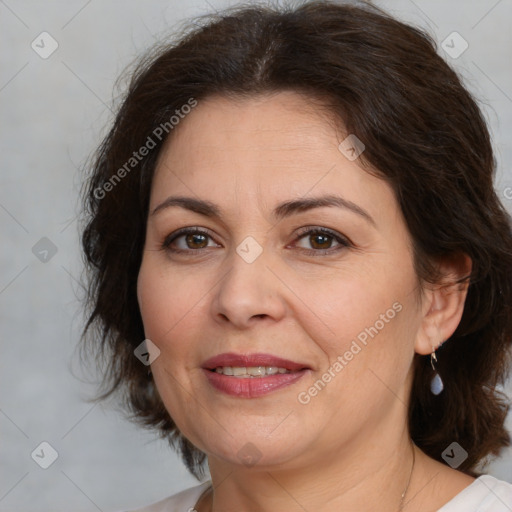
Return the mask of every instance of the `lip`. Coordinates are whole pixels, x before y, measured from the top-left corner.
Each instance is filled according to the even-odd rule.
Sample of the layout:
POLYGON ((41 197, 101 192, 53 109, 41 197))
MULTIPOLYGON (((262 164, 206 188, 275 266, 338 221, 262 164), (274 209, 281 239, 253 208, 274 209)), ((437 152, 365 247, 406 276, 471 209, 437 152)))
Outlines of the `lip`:
POLYGON ((243 367, 266 366, 271 366, 284 368, 291 371, 298 371, 304 369, 309 369, 308 365, 288 360, 271 355, 262 353, 248 354, 224 353, 213 357, 204 362, 202 366, 203 369, 212 370, 218 367, 243 367))
POLYGON ((311 370, 307 365, 288 360, 267 354, 252 354, 246 355, 231 353, 225 353, 211 358, 204 362, 202 366, 203 371, 208 381, 215 389, 228 395, 243 398, 257 398, 291 385, 300 379, 311 370), (238 378, 217 373, 214 368, 226 366, 237 367, 271 366, 284 368, 294 373, 277 374, 252 378, 238 378))

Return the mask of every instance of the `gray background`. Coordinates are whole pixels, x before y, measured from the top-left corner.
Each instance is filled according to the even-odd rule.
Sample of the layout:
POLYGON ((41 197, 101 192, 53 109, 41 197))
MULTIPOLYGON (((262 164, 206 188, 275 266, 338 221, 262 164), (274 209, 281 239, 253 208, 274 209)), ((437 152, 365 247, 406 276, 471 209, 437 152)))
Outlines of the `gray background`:
MULTIPOLYGON (((0 511, 112 511, 141 506, 196 483, 164 442, 125 421, 110 403, 95 406, 83 400, 94 388, 85 381, 92 378, 78 363, 76 347, 82 320, 77 294, 81 268, 76 217, 79 210, 78 193, 82 177, 79 169, 101 138, 112 115, 109 109, 119 92, 113 89, 118 74, 142 51, 175 28, 180 21, 236 2, 196 0, 192 1, 80 0, 70 1, 0 0, 1 61, 0 66, 1 150, 0 222, 1 228, 0 320, 1 338, 0 379, 0 511), (45 471, 29 455, 43 441, 49 442, 60 455, 45 471), (44 30, 51 34, 60 46, 52 55, 43 60, 30 45, 44 30), (54 246, 39 240, 46 236, 54 246)), ((467 85, 480 101, 491 127, 499 165, 496 187, 508 209, 512 212, 512 60, 512 0, 447 1, 443 0, 393 0, 377 2, 402 19, 429 29, 439 43, 456 30, 470 45, 460 57, 453 59, 439 46, 439 51, 460 72, 467 85)), ((512 483, 512 450, 508 449, 487 471, 512 483)))

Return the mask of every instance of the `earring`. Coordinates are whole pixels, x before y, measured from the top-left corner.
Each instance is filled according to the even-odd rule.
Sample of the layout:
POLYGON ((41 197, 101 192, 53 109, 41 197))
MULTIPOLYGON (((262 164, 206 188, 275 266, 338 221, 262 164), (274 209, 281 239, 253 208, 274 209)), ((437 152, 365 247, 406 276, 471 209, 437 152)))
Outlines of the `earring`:
POLYGON ((431 381, 430 386, 431 391, 434 395, 438 395, 442 392, 444 388, 444 384, 440 376, 435 367, 435 363, 437 363, 437 359, 435 350, 432 346, 431 361, 431 365, 434 372, 434 376, 431 381))

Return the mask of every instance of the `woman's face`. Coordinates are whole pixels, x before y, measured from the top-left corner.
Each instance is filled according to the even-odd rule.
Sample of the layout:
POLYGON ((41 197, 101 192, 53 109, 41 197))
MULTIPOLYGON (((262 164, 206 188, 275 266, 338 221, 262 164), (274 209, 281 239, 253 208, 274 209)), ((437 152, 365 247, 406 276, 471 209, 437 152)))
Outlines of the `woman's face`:
POLYGON ((315 111, 315 104, 292 92, 282 93, 237 101, 218 97, 202 101, 179 123, 159 159, 152 186, 145 248, 138 281, 138 297, 146 335, 161 351, 151 367, 162 401, 182 433, 213 460, 242 464, 294 466, 317 458, 325 462, 362 442, 384 443, 406 424, 410 367, 424 312, 418 299, 418 281, 414 271, 409 235, 396 200, 389 185, 361 169, 350 141, 337 148, 346 135, 337 134, 334 125, 315 111))

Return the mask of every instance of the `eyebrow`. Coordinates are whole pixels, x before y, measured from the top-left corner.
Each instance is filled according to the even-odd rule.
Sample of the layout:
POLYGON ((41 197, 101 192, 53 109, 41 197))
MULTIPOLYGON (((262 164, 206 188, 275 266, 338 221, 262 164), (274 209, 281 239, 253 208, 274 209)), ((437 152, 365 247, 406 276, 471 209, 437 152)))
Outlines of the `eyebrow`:
MULTIPOLYGON (((273 212, 273 217, 277 220, 281 220, 294 214, 322 207, 335 207, 347 209, 360 216, 371 224, 376 228, 376 223, 369 213, 353 202, 336 195, 324 195, 324 196, 309 198, 302 198, 283 202, 276 206, 273 212)), ((150 215, 152 216, 165 209, 177 206, 208 217, 221 217, 221 209, 212 202, 195 198, 182 196, 170 196, 154 208, 150 215)))

